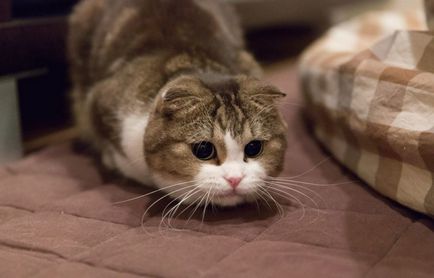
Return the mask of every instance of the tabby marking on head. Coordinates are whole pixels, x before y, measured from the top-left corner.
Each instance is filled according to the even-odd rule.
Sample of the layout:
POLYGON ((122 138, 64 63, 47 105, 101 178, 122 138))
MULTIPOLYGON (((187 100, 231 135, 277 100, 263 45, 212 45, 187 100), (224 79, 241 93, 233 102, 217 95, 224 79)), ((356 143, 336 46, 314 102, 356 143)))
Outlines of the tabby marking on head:
POLYGON ((275 104, 276 100, 284 96, 278 89, 262 83, 258 78, 261 70, 249 53, 245 51, 238 20, 229 6, 218 1, 204 0, 87 0, 78 5, 70 19, 69 52, 73 90, 74 112, 84 137, 98 149, 106 166, 142 183, 159 187, 181 202, 230 206, 256 199, 267 178, 279 174, 283 166, 283 158, 286 147, 285 124, 275 104))

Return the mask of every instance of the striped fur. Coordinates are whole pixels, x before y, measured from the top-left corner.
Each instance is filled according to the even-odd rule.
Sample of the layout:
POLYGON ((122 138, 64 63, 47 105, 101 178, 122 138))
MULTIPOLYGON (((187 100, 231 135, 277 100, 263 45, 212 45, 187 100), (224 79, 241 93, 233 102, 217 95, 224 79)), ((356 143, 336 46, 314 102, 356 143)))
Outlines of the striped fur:
MULTIPOLYGON (((230 7, 217 1, 179 0, 122 0, 87 0, 78 5, 70 19, 69 51, 75 115, 83 137, 99 150, 106 166, 142 183, 163 187, 179 182, 189 182, 199 178, 206 181, 197 184, 205 194, 212 186, 216 191, 226 190, 229 186, 223 177, 230 174, 246 177, 240 187, 245 193, 229 201, 217 197, 214 203, 222 205, 232 205, 250 199, 256 187, 253 181, 278 174, 282 170, 284 152, 286 148, 285 126, 275 104, 275 100, 285 95, 275 88, 259 81, 261 71, 254 59, 245 49, 238 21, 230 7), (242 152, 246 144, 253 140, 263 140, 265 145, 263 155, 255 159, 245 159, 227 164, 228 148, 225 142, 225 136, 229 136, 231 144, 237 143, 242 152), (217 150, 217 157, 209 161, 201 161, 193 155, 191 145, 202 141, 212 142, 217 150), (239 169, 237 173, 229 169, 239 169)), ((180 197, 185 192, 166 189, 174 197, 180 197)))

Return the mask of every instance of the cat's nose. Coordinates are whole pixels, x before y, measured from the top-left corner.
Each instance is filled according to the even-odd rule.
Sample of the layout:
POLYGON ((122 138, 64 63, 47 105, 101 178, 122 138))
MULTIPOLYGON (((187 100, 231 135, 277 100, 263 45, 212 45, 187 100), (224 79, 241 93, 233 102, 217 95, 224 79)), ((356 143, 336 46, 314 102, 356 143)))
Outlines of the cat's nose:
POLYGON ((225 177, 225 180, 229 183, 231 187, 235 189, 239 184, 243 178, 244 177, 225 177))

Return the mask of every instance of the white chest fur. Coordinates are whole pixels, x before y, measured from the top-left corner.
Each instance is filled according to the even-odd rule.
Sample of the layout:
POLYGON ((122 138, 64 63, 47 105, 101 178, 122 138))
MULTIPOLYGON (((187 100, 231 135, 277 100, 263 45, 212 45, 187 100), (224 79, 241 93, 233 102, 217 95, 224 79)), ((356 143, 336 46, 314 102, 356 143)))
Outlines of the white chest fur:
POLYGON ((144 140, 145 130, 148 123, 148 114, 137 115, 136 113, 123 117, 121 128, 121 144, 124 154, 117 152, 113 152, 113 162, 115 167, 125 176, 147 185, 152 185, 153 183, 145 160, 144 149, 144 140))

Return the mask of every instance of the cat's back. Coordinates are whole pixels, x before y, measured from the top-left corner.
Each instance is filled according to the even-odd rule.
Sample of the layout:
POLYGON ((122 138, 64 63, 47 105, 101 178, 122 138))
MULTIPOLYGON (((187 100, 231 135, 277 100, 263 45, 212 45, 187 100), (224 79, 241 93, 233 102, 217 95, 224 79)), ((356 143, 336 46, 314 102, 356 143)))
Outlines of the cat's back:
POLYGON ((243 47, 243 39, 237 18, 231 8, 220 1, 212 0, 85 0, 77 5, 70 19, 70 31, 68 45, 72 70, 78 75, 75 81, 84 84, 90 83, 104 74, 116 61, 132 59, 136 56, 157 51, 168 51, 177 52, 188 51, 203 52, 207 55, 216 59, 224 59, 243 47))

